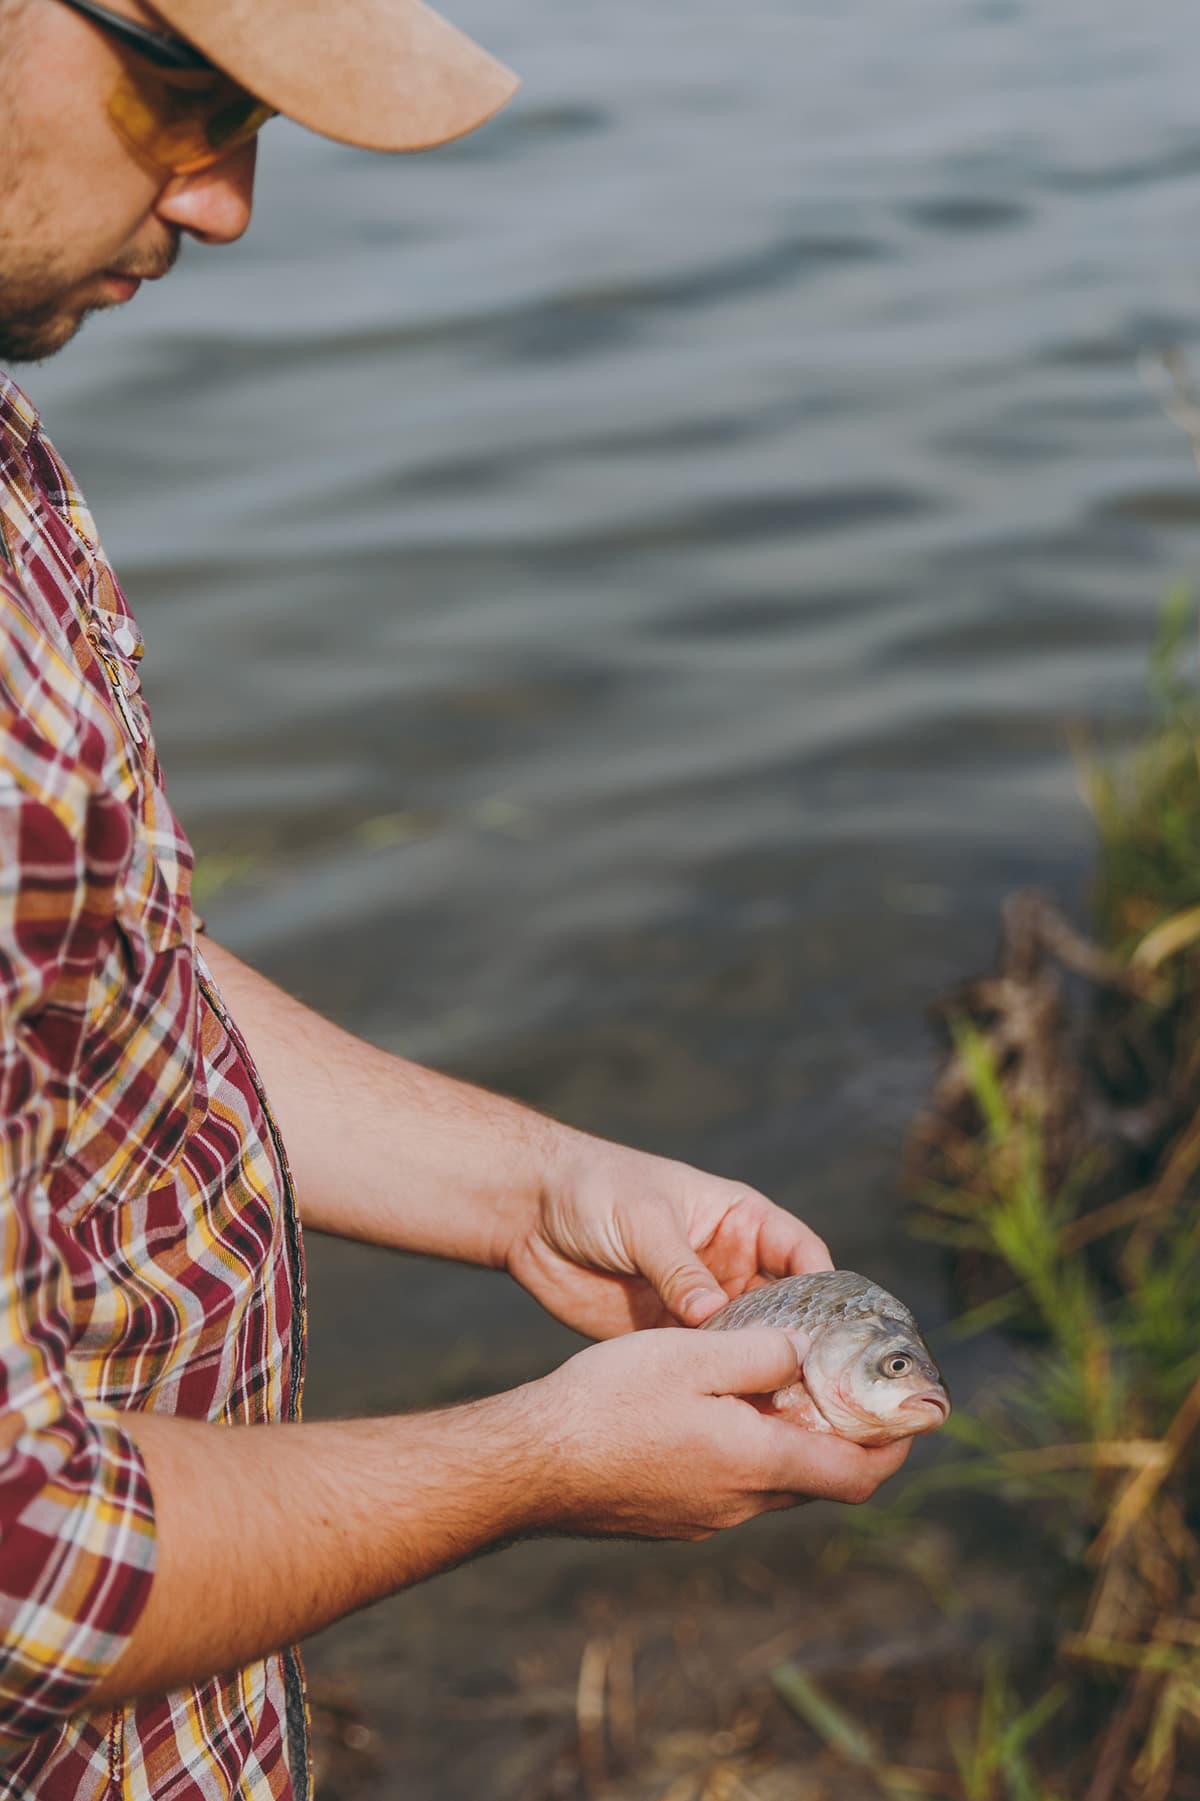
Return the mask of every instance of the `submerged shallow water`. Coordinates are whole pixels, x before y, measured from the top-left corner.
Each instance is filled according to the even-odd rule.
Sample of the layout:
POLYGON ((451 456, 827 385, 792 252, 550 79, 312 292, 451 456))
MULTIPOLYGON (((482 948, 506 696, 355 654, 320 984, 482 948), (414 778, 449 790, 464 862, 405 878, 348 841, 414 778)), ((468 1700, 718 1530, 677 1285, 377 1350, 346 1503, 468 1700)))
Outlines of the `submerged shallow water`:
MULTIPOLYGON (((907 1243, 895 1204, 897 1149, 929 1070, 923 1006, 991 953, 999 899, 1014 883, 1043 882, 1079 905, 1090 843, 1063 727, 1078 720, 1120 738, 1143 716, 1143 665, 1163 585, 1197 564, 1200 490, 1188 447, 1138 377, 1137 353, 1196 341, 1200 220, 1200 24, 1185 0, 889 0, 663 5, 472 1, 456 9, 527 78, 507 118, 435 158, 382 162, 274 125, 263 142, 258 220, 237 249, 191 255, 175 278, 25 381, 88 490, 149 641, 146 680, 175 797, 211 875, 211 930, 347 1023, 405 1052, 497 1083, 577 1122, 746 1178, 809 1214, 848 1265, 888 1280, 928 1320, 944 1304, 930 1259, 907 1243)), ((571 1342, 499 1279, 313 1244, 310 1405, 316 1412, 400 1405, 532 1372, 571 1342)))

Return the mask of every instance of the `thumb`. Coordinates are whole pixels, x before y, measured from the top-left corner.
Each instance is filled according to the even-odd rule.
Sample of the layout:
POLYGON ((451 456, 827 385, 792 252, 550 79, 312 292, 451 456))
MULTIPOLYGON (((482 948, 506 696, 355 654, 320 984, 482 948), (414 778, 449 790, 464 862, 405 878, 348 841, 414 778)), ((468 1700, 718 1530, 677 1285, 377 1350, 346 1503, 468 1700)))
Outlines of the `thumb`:
POLYGON ((691 1367, 706 1392, 715 1395, 764 1395, 801 1380, 804 1359, 812 1342, 806 1333, 757 1326, 734 1331, 698 1334, 688 1340, 691 1367))
POLYGON ((637 1270, 654 1288, 666 1309, 684 1325, 698 1326, 712 1315, 730 1299, 721 1285, 695 1254, 676 1219, 664 1209, 654 1208, 635 1215, 630 1249, 637 1270))

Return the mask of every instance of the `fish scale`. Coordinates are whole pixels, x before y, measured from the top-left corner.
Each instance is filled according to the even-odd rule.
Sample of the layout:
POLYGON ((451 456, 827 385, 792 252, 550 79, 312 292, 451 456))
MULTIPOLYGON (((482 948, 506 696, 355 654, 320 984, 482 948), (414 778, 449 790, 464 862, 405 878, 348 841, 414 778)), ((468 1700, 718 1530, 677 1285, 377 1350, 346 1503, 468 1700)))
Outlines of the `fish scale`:
POLYGON ((754 1325, 775 1326, 812 1332, 839 1320, 863 1317, 890 1319, 918 1334, 917 1322, 909 1309, 882 1287, 853 1271, 841 1270, 785 1278, 741 1294, 705 1323, 704 1329, 731 1329, 754 1325))
POLYGON ((852 1271, 842 1270, 784 1278, 749 1290, 726 1305, 701 1328, 719 1331, 761 1326, 804 1331, 810 1340, 798 1377, 771 1395, 773 1410, 810 1431, 835 1433, 863 1445, 878 1445, 937 1429, 949 1415, 950 1399, 944 1382, 910 1310, 880 1285, 852 1271))

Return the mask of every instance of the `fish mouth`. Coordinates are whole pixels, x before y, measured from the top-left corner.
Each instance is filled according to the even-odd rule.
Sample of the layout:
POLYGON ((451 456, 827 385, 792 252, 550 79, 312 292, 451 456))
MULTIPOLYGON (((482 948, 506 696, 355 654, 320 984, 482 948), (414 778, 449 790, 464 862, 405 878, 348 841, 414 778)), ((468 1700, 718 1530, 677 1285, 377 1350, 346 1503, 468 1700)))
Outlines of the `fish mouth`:
POLYGON ((929 1391, 910 1398, 906 1408, 919 1409, 924 1413, 933 1415, 926 1425, 926 1430, 932 1430, 941 1425, 949 1418, 951 1410, 949 1398, 944 1392, 929 1391))

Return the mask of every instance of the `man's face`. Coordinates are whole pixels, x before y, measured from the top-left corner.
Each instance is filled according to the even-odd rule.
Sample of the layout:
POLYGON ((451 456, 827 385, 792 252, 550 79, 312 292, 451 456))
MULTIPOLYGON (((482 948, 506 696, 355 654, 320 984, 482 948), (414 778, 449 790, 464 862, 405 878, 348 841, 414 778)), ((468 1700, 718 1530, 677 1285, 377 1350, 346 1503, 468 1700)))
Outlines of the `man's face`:
MULTIPOLYGON (((56 0, 0 0, 0 361, 40 360, 73 338, 88 313, 130 299, 140 279, 156 279, 173 266, 185 231, 207 243, 230 243, 245 231, 251 212, 255 146, 249 143, 209 169, 180 177, 157 171, 126 146, 108 114, 108 100, 131 53, 56 0)), ((170 29, 142 0, 105 0, 110 10, 161 31, 170 29)))

